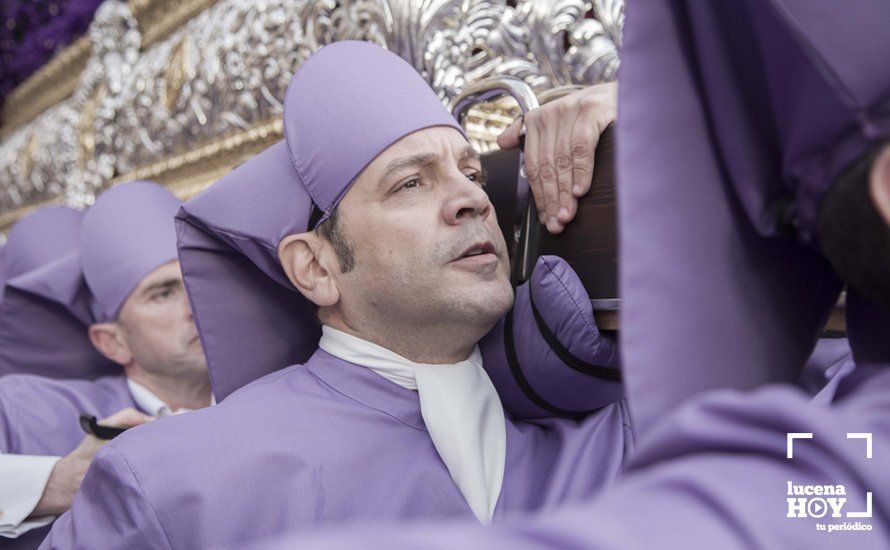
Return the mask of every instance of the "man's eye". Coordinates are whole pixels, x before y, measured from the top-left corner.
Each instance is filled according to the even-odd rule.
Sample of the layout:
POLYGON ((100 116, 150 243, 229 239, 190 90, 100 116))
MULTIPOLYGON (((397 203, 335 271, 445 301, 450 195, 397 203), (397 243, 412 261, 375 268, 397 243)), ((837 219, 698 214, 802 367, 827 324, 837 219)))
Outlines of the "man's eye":
POLYGON ((485 187, 487 180, 487 173, 483 170, 479 171, 466 174, 466 177, 471 181, 480 185, 480 187, 485 187))
POLYGON ((171 289, 168 289, 161 291, 154 294, 152 298, 154 300, 162 300, 167 298, 172 294, 172 290, 171 289))
POLYGON ((414 178, 407 181, 402 184, 396 191, 397 192, 404 190, 408 190, 413 189, 419 187, 420 183, 421 183, 419 178, 414 178))

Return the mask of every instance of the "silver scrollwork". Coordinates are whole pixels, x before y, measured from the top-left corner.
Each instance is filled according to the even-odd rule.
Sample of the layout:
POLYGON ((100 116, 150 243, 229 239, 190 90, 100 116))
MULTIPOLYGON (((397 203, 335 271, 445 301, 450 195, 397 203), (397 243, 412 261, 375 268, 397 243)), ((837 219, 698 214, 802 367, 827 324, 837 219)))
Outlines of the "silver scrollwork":
POLYGON ((255 127, 281 115, 283 94, 294 72, 313 51, 332 41, 351 39, 373 41, 404 57, 424 76, 446 105, 469 83, 493 76, 520 77, 537 92, 568 84, 589 84, 616 79, 625 0, 317 0, 220 0, 165 38, 143 51, 139 27, 126 3, 108 0, 99 9, 90 30, 93 52, 75 93, 14 132, 0 146, 0 212, 9 212, 26 205, 60 199, 75 205, 90 204, 96 192, 111 179, 173 155, 187 154, 197 147, 255 127))

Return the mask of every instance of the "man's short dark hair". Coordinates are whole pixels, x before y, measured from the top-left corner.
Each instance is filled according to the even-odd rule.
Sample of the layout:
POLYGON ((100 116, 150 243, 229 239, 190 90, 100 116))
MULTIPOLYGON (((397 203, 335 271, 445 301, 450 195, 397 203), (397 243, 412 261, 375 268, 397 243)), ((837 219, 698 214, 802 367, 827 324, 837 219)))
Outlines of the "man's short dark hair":
POLYGON ((859 293, 890 310, 890 225, 879 213, 870 192, 869 173, 878 153, 887 143, 872 149, 872 151, 839 176, 822 201, 818 217, 818 236, 823 254, 828 258, 836 272, 848 285, 859 293))
POLYGON ((343 230, 339 222, 339 205, 334 208, 328 219, 321 223, 316 229, 322 237, 326 239, 332 246, 335 252, 342 273, 347 273, 353 269, 355 265, 355 261, 353 249, 343 233, 343 230))

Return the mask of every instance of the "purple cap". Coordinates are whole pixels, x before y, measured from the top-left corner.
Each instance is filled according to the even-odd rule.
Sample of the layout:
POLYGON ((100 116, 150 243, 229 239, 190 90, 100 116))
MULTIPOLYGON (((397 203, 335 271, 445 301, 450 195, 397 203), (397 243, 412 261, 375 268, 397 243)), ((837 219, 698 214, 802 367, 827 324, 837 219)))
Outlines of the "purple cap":
POLYGON ((297 71, 286 92, 284 120, 285 141, 295 172, 295 179, 305 187, 315 204, 324 213, 318 223, 326 219, 364 168, 389 146, 415 131, 434 126, 449 126, 463 133, 462 129, 428 85, 412 66, 393 53, 368 42, 344 41, 328 45, 315 52, 297 71))
POLYGON ((619 215, 621 235, 622 351, 627 389, 638 429, 643 431, 681 401, 698 392, 719 387, 745 389, 769 382, 795 381, 842 286, 825 259, 804 243, 812 243, 817 209, 825 190, 844 168, 890 134, 890 71, 886 71, 886 52, 890 50, 890 13, 884 0, 864 0, 853 11, 832 0, 760 0, 756 2, 686 3, 671 16, 629 5, 623 49, 618 128, 619 215), (784 231, 797 235, 797 239, 777 236, 784 231))
POLYGON ((174 217, 182 203, 164 187, 150 181, 134 181, 117 185, 102 193, 84 216, 81 233, 80 248, 83 275, 94 298, 96 322, 114 321, 125 300, 145 276, 164 263, 177 259, 176 239, 174 217))
POLYGON ((92 378, 118 372, 118 368, 98 354, 89 342, 85 326, 89 321, 89 296, 82 282, 77 251, 82 215, 79 211, 59 206, 42 209, 24 218, 11 229, 5 253, 8 274, 0 318, 0 374, 25 373, 61 378, 92 378))

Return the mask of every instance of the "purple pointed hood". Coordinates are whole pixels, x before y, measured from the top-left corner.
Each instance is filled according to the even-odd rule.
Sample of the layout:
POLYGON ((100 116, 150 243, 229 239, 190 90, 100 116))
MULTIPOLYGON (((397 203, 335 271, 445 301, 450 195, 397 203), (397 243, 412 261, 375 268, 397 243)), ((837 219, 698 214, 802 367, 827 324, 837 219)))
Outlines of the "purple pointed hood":
POLYGON ((120 371, 94 351, 88 340, 83 320, 88 315, 89 301, 79 279, 80 268, 77 250, 83 213, 66 207, 56 206, 41 209, 20 220, 11 230, 5 251, 7 279, 0 314, 0 374, 25 373, 61 378, 74 376, 92 378, 120 371))
MULTIPOLYGON (((629 6, 623 53, 618 126, 619 211, 621 235, 622 348, 628 390, 638 428, 644 430, 667 410, 694 393, 717 387, 745 389, 767 382, 786 382, 796 379, 842 286, 815 243, 815 221, 821 199, 839 173, 890 135, 890 73, 886 69, 886 52, 890 50, 890 10, 884 0, 864 0, 853 11, 832 0, 759 0, 752 2, 671 2, 672 19, 647 14, 645 7, 629 6)), ((856 352, 855 321, 858 299, 848 300, 848 326, 856 352)))
POLYGON ((80 246, 83 275, 95 301, 95 316, 98 323, 115 319, 123 303, 144 277, 161 265, 177 258, 174 217, 182 203, 164 187, 150 181, 135 181, 117 185, 101 194, 84 216, 80 246))
POLYGON ((10 229, 6 246, 4 250, 4 274, 6 279, 12 279, 71 253, 77 251, 79 230, 83 216, 82 212, 63 206, 51 206, 38 209, 22 218, 10 229))

